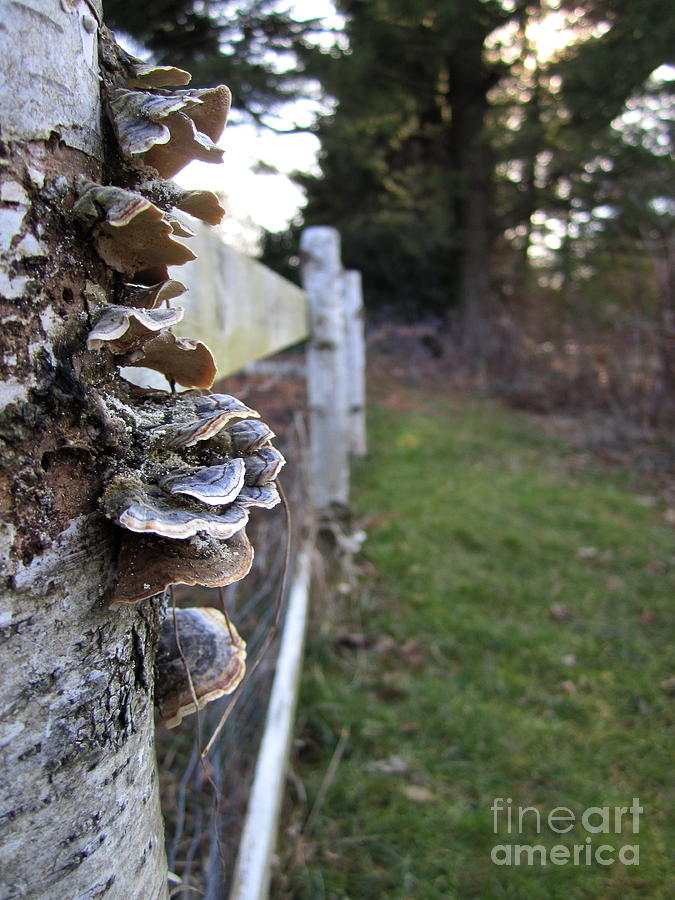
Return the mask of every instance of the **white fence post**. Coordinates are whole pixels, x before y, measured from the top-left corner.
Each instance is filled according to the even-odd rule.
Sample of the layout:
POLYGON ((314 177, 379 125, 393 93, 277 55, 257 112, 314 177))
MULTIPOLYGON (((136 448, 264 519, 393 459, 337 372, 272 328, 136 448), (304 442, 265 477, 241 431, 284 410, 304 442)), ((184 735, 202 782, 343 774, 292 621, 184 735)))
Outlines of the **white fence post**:
MULTIPOLYGON (((302 281, 308 302, 310 331, 307 352, 307 389, 310 414, 310 489, 314 510, 321 512, 334 503, 347 504, 349 488, 349 454, 364 455, 366 451, 365 424, 365 351, 361 278, 358 272, 345 272, 341 266, 339 233, 331 227, 313 227, 305 230, 301 237, 302 281)), ((268 900, 271 856, 275 845, 301 668, 303 643, 308 613, 311 555, 314 529, 298 556, 267 717, 229 900, 268 900)))
POLYGON ((308 228, 302 233, 300 246, 302 283, 308 298, 310 317, 310 335, 307 353, 307 371, 311 450, 311 477, 314 507, 318 510, 325 509, 333 503, 347 504, 349 491, 349 457, 345 336, 345 319, 343 305, 343 281, 340 254, 340 239, 337 230, 330 227, 317 226, 308 228))
POLYGON ((363 301, 361 272, 350 270, 343 273, 343 303, 346 335, 345 339, 348 419, 349 429, 349 450, 354 456, 363 457, 367 454, 365 411, 365 368, 366 364, 363 301))

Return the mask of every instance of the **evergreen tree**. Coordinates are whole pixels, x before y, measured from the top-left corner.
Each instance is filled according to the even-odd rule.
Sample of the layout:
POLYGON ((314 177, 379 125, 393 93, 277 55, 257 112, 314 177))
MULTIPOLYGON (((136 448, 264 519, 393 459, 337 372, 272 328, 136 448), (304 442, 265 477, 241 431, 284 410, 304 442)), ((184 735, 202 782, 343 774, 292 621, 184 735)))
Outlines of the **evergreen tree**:
POLYGON ((197 0, 153 0, 140 4, 135 0, 105 0, 106 19, 110 27, 130 36, 152 54, 153 60, 159 64, 171 64, 193 72, 192 84, 197 87, 208 87, 223 83, 232 85, 234 106, 259 122, 264 121, 267 113, 279 105, 298 96, 307 87, 295 51, 312 33, 320 28, 320 20, 297 22, 286 13, 278 12, 276 0, 249 0, 245 3, 219 0, 204 3, 197 0))
MULTIPOLYGON (((621 155, 622 142, 608 128, 632 91, 656 66, 667 60, 674 30, 672 13, 662 15, 657 25, 653 0, 635 4, 606 0, 566 10, 577 41, 552 60, 541 60, 528 27, 564 4, 540 2, 515 4, 459 0, 450 3, 344 0, 339 7, 348 17, 349 52, 340 57, 323 56, 313 61, 314 69, 339 103, 336 113, 320 125, 322 177, 301 179, 310 196, 304 220, 309 224, 329 222, 343 230, 346 264, 362 269, 369 304, 396 304, 410 312, 460 312, 461 337, 472 350, 483 342, 483 324, 491 293, 491 265, 506 232, 517 236, 507 248, 522 275, 515 280, 523 287, 535 212, 543 208, 564 219, 584 202, 573 195, 586 189, 594 159, 600 154, 621 155), (617 73, 616 53, 632 61, 633 71, 617 73), (509 52, 494 48, 498 34, 510 36, 509 52), (650 34, 658 26, 658 40, 650 34)), ((621 178, 626 154, 615 175, 621 178)))

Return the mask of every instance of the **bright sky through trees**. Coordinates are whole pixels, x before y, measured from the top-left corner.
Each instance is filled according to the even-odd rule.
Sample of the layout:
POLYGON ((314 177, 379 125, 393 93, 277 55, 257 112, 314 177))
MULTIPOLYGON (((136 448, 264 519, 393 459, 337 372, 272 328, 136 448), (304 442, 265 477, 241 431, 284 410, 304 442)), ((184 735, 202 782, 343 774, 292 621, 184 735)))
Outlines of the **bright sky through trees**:
MULTIPOLYGON (((310 126, 319 113, 330 111, 330 104, 320 95, 318 85, 316 95, 287 104, 279 114, 270 119, 275 129, 291 129, 290 134, 283 135, 245 121, 237 122, 236 111, 221 141, 226 150, 225 166, 214 168, 199 162, 191 164, 177 179, 185 188, 208 184, 227 198, 229 216, 223 229, 228 240, 251 252, 255 249, 262 227, 272 231, 284 230, 303 204, 303 192, 287 177, 294 171, 315 172, 319 141, 314 135, 292 129, 310 126)), ((573 12, 559 10, 556 0, 542 3, 544 13, 541 20, 528 23, 526 34, 527 46, 523 46, 514 24, 497 29, 486 43, 486 51, 509 62, 521 58, 524 71, 549 64, 572 43, 601 37, 610 27, 608 23, 587 23, 581 7, 573 12)), ((339 31, 343 21, 330 0, 280 0, 279 9, 290 12, 299 21, 320 17, 327 31, 314 39, 323 46, 340 45, 339 31)), ((659 120, 664 110, 646 110, 634 99, 613 126, 625 130, 628 141, 646 128, 654 133, 656 142, 660 131, 659 120)), ((663 65, 655 75, 661 81, 672 81, 673 70, 663 65)), ((542 253, 560 238, 557 234, 543 242, 542 253)))
MULTIPOLYGON (((211 167, 207 164, 196 162, 187 167, 176 179, 183 186, 193 188, 207 184, 226 195, 229 215, 223 227, 227 239, 244 249, 254 250, 262 227, 272 231, 283 230, 298 211, 304 200, 303 192, 287 176, 294 171, 316 171, 316 159, 319 148, 318 139, 312 134, 299 132, 282 135, 249 123, 241 123, 227 128, 220 144, 226 149, 225 166, 211 167)), ((280 10, 292 12, 293 17, 299 21, 315 18, 322 18, 326 29, 339 29, 342 21, 330 0, 288 0, 279 4, 280 10)), ((325 106, 318 98, 287 103, 282 116, 274 118, 274 125, 279 128, 308 127, 325 106)), ((328 31, 317 42, 328 48, 338 40, 328 31)))

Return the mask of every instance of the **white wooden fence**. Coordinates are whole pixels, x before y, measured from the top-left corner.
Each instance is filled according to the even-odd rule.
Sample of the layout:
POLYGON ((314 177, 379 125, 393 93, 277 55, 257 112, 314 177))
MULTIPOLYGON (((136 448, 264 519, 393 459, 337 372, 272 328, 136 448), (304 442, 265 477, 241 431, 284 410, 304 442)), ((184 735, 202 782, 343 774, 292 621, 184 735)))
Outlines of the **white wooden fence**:
MULTIPOLYGON (((365 348, 360 274, 342 269, 338 231, 328 227, 315 227, 304 230, 300 247, 303 290, 222 242, 213 230, 200 227, 192 245, 199 258, 181 268, 179 277, 189 289, 179 300, 186 312, 177 333, 205 341, 215 354, 219 378, 305 339, 310 443, 310 495, 314 513, 325 513, 334 504, 347 504, 349 491, 349 456, 365 454, 365 348)), ((229 900, 266 900, 269 894, 270 864, 276 841, 299 684, 310 593, 312 547, 309 543, 299 549, 289 592, 289 600, 269 705, 229 900)))

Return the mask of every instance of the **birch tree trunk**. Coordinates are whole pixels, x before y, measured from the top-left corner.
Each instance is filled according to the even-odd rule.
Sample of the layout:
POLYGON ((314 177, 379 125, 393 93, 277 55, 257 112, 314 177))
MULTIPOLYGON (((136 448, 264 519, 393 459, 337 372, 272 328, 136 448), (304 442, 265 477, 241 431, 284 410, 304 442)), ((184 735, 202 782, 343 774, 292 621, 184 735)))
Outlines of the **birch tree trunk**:
POLYGON ((80 172, 101 182, 104 165, 115 152, 104 139, 99 92, 98 43, 100 7, 77 0, 0 0, 0 285, 0 450, 0 647, 3 675, 0 684, 0 897, 70 900, 165 898, 168 894, 153 742, 153 660, 159 610, 152 600, 130 610, 109 610, 107 598, 118 547, 115 531, 97 510, 103 471, 109 463, 101 423, 92 413, 82 374, 89 321, 88 304, 109 295, 110 275, 70 217, 73 178, 80 172))

